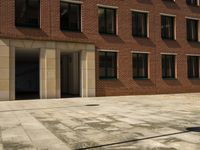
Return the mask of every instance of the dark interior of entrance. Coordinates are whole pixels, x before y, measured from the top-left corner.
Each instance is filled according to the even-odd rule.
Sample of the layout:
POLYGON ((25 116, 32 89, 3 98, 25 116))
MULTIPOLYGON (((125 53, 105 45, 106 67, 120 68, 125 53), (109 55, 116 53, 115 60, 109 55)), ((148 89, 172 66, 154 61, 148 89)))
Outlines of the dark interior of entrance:
POLYGON ((34 51, 28 50, 16 50, 15 59, 15 95, 17 100, 28 99, 38 99, 40 98, 39 91, 39 50, 32 50, 34 51))
POLYGON ((75 53, 61 53, 61 62, 60 69, 61 79, 60 77, 61 85, 61 96, 62 98, 73 97, 79 97, 80 95, 80 68, 79 53, 77 52, 75 53))

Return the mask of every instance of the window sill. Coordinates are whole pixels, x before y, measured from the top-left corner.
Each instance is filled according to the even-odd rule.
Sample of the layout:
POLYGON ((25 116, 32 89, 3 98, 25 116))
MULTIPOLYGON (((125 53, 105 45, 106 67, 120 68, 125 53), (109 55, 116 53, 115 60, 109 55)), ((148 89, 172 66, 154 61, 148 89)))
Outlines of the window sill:
POLYGON ((175 0, 163 0, 164 2, 175 3, 175 0))
POLYGON ((147 36, 139 36, 131 35, 135 38, 142 39, 149 39, 149 37, 147 36))
POLYGON ((161 39, 164 41, 176 41, 176 39, 164 38, 161 39))
POLYGON ((83 32, 76 30, 78 31, 73 30, 69 30, 59 29, 63 32, 76 33, 81 33, 83 32))
POLYGON ((42 28, 38 27, 33 27, 29 26, 31 27, 25 26, 15 26, 16 28, 21 29, 29 29, 40 30, 42 28))
POLYGON ((187 78, 190 80, 200 80, 200 78, 187 78))
POLYGON ((188 6, 193 7, 199 7, 199 5, 197 4, 187 4, 188 6))
POLYGON ((197 41, 195 40, 186 40, 190 43, 200 43, 197 39, 197 41))
POLYGON ((164 80, 174 80, 175 81, 179 79, 175 78, 161 78, 164 80))
POLYGON ((117 37, 118 35, 115 33, 99 33, 100 35, 105 36, 113 36, 117 37))
POLYGON ((106 81, 111 80, 112 81, 119 80, 116 78, 99 78, 99 80, 103 80, 106 81))
POLYGON ((133 80, 141 81, 140 80, 142 81, 143 79, 145 81, 146 79, 146 81, 151 79, 147 78, 133 78, 133 80))

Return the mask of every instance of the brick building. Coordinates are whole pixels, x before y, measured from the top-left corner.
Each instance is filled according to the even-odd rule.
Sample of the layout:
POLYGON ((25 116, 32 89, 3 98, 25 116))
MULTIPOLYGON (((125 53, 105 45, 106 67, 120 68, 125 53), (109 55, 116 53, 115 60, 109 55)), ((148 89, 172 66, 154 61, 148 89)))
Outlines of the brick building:
POLYGON ((0 0, 0 100, 10 100, 28 98, 54 98, 80 96, 82 97, 95 96, 125 95, 144 94, 176 93, 187 92, 200 92, 200 7, 199 0, 93 0, 0 0))

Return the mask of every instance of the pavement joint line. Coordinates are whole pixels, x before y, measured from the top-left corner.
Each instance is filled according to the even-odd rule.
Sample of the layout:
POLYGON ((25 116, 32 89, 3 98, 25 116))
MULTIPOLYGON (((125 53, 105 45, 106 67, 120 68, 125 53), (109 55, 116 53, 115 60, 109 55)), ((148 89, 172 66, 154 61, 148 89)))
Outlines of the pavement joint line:
POLYGON ((50 109, 56 109, 63 108, 76 107, 86 107, 86 105, 76 105, 72 106, 62 107, 57 107, 43 108, 37 108, 23 109, 18 109, 4 110, 0 111, 0 113, 9 112, 23 111, 35 110, 39 110, 50 109))
MULTIPOLYGON (((13 114, 17 119, 19 121, 22 128, 31 142, 33 142, 30 137, 26 130, 23 126, 18 116, 14 113, 13 114)), ((31 114, 30 113, 30 115, 31 115, 31 114)))
MULTIPOLYGON (((25 132, 31 143, 32 143, 31 146, 37 150, 40 150, 40 148, 37 148, 34 142, 34 140, 33 140, 28 132, 28 129, 25 129, 23 125, 22 124, 21 122, 20 124, 25 132)), ((43 124, 34 116, 28 112, 25 113, 27 113, 32 117, 33 117, 34 120, 43 126, 43 124)), ((61 140, 56 136, 55 136, 56 135, 47 128, 45 128, 48 132, 49 130, 49 133, 56 137, 58 141, 59 140, 61 140)), ((15 114, 13 113, 16 117, 19 122, 20 122, 20 121, 19 117, 15 114)), ((61 142, 67 146, 67 144, 62 141, 61 142)), ((48 150, 46 148, 43 150, 48 150)))
MULTIPOLYGON (((27 131, 22 124, 19 118, 16 114, 12 112, 13 114, 17 119, 19 121, 22 128, 26 134, 26 135, 31 143, 33 143, 30 145, 34 147, 33 141, 29 135, 27 131)), ((30 115, 32 116, 31 113, 30 115)))
POLYGON ((184 131, 173 133, 160 135, 156 136, 152 136, 143 138, 130 140, 118 142, 106 144, 98 145, 89 147, 74 149, 75 150, 87 150, 97 148, 99 148, 111 146, 120 145, 128 143, 131 143, 141 141, 152 139, 154 139, 164 137, 175 135, 179 134, 183 134, 191 132, 194 132, 189 130, 188 131, 184 131))

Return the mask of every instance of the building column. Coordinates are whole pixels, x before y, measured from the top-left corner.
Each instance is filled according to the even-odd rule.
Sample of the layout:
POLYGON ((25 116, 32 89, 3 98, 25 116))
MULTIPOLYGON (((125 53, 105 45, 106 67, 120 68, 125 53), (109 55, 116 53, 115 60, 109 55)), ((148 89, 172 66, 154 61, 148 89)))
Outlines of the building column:
POLYGON ((10 53, 9 40, 7 40, 1 39, 0 42, 0 100, 9 100, 10 98, 10 53))
POLYGON ((61 72, 60 68, 61 66, 60 65, 60 61, 61 57, 60 59, 61 56, 60 51, 58 48, 56 51, 56 68, 57 66, 56 73, 56 86, 57 84, 56 90, 57 94, 57 98, 61 98, 61 85, 60 72, 61 72))
POLYGON ((49 98, 57 98, 57 94, 56 77, 56 50, 54 49, 48 49, 42 48, 40 52, 40 98, 46 99, 49 98))
POLYGON ((10 100, 15 100, 15 47, 11 46, 10 49, 10 100))
POLYGON ((96 96, 96 83, 95 66, 95 51, 93 50, 82 50, 81 53, 81 96, 84 97, 92 97, 96 96))

